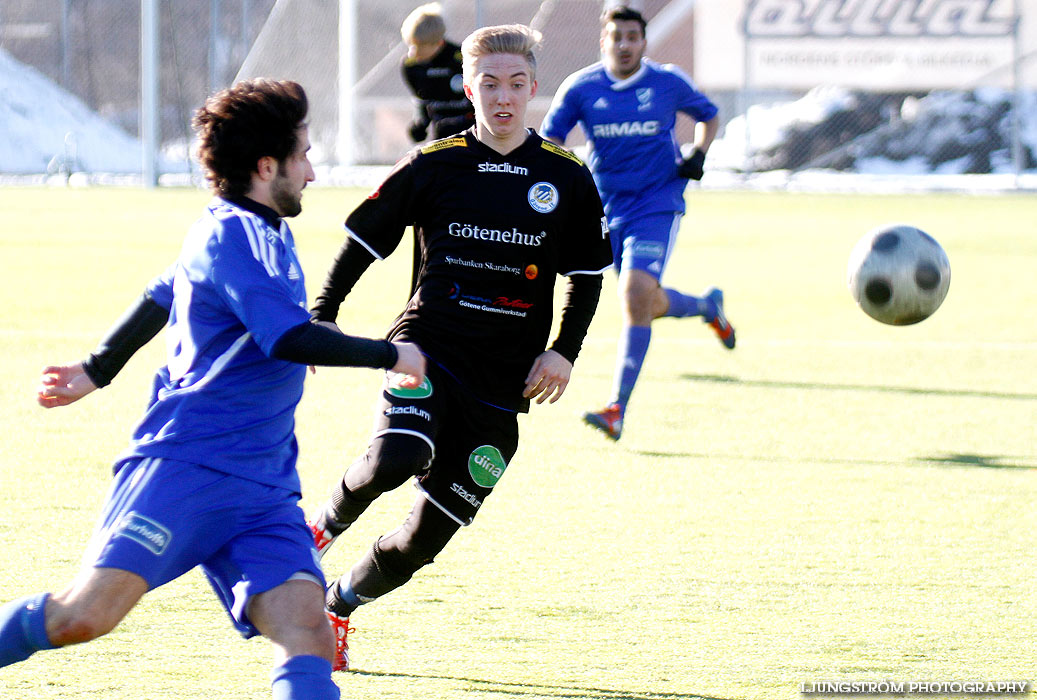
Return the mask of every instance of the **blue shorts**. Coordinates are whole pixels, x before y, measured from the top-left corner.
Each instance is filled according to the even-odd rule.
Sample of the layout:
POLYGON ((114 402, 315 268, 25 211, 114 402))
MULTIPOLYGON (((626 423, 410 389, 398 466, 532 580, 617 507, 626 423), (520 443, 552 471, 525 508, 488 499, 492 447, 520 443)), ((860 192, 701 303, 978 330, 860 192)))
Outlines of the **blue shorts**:
POLYGON ((665 212, 644 215, 624 219, 618 223, 609 222, 610 233, 614 259, 614 267, 618 274, 631 269, 641 270, 653 276, 657 280, 661 279, 676 240, 682 214, 678 212, 665 212))
POLYGON ((296 493, 188 463, 158 458, 132 458, 119 464, 100 519, 84 559, 84 565, 122 569, 142 576, 153 590, 200 565, 239 632, 247 638, 259 633, 247 618, 246 607, 250 597, 272 589, 294 578, 308 578, 324 586, 325 581, 314 544, 296 493))

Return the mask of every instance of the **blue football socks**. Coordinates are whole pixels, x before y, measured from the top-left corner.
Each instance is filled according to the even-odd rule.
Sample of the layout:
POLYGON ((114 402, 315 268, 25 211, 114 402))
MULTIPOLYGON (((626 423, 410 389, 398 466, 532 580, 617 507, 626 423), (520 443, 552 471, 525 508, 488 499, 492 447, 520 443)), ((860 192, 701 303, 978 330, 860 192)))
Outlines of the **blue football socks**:
POLYGON ((37 651, 55 648, 47 636, 45 624, 45 606, 49 593, 39 593, 7 604, 0 608, 0 668, 25 660, 37 651))
MULTIPOLYGON (((0 668, 25 660, 36 651, 54 648, 46 634, 44 611, 48 593, 41 593, 12 602, 0 608, 0 668)), ((332 668, 329 661, 320 657, 303 655, 294 657, 275 669, 272 675, 273 700, 340 700, 340 691, 331 679, 332 668)))
POLYGON ((624 412, 631 395, 646 357, 651 338, 651 326, 625 326, 622 331, 620 336, 611 402, 618 404, 624 412))
POLYGON ((662 288, 669 301, 669 306, 663 316, 668 317, 680 318, 698 316, 710 316, 715 315, 715 311, 711 309, 712 303, 709 299, 684 294, 676 290, 668 288, 662 288))
POLYGON ((273 700, 340 700, 340 691, 331 679, 332 665, 327 659, 311 655, 294 656, 273 670, 271 683, 273 700))

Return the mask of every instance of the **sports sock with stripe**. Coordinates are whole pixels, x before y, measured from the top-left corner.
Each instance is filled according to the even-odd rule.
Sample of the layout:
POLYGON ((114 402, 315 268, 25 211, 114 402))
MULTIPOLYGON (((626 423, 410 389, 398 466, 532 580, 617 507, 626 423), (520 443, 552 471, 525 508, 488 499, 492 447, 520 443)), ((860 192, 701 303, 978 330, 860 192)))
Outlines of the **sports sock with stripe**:
POLYGON ((617 356, 612 395, 612 403, 617 403, 624 412, 631 395, 646 357, 651 338, 651 326, 625 326, 621 332, 617 356))
POLYGON ((710 316, 711 302, 707 299, 685 294, 670 288, 662 288, 669 301, 668 310, 662 315, 666 317, 681 318, 699 316, 710 316))
POLYGON ((7 666, 24 660, 37 651, 55 648, 47 636, 45 622, 45 605, 50 593, 40 593, 11 602, 0 608, 0 667, 7 666))

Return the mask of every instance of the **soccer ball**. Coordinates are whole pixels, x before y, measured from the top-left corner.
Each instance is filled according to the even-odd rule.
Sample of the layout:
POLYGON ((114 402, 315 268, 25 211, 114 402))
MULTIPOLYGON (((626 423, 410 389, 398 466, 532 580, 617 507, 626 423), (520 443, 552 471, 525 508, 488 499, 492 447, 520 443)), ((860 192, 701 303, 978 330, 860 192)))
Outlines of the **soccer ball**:
POLYGON ((862 310, 877 321, 892 325, 908 325, 920 322, 934 313, 943 301, 948 291, 950 280, 950 265, 946 254, 938 242, 920 229, 907 225, 893 225, 876 228, 860 239, 851 252, 847 273, 847 284, 852 295, 862 310))

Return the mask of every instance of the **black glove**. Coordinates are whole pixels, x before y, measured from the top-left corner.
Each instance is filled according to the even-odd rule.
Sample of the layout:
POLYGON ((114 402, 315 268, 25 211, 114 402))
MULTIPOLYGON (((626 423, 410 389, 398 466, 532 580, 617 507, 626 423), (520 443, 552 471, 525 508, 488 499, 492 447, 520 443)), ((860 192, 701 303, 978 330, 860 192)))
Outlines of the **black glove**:
POLYGON ((682 160, 678 167, 678 175, 683 178, 686 178, 698 181, 703 177, 704 171, 704 162, 706 153, 695 148, 689 158, 682 160))
POLYGON ((411 139, 416 143, 425 140, 427 133, 427 126, 419 122, 413 122, 408 126, 408 131, 411 139))

